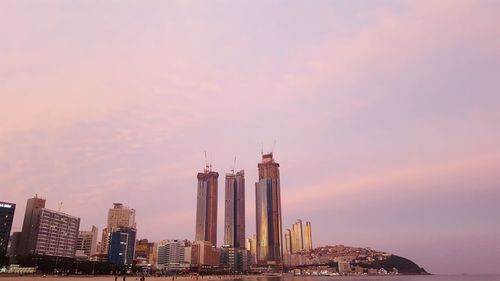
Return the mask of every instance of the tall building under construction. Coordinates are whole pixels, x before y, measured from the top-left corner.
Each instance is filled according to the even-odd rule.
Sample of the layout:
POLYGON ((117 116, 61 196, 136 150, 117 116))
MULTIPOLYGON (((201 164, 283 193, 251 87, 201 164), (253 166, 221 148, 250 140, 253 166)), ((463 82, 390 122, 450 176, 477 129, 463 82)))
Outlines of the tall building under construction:
POLYGON ((257 248, 257 263, 261 265, 273 265, 281 264, 282 258, 282 223, 281 204, 280 183, 279 164, 274 161, 273 154, 262 154, 262 162, 258 164, 259 176, 259 180, 256 184, 256 218, 257 248))
POLYGON ((218 173, 211 170, 211 168, 207 165, 203 173, 198 173, 197 177, 198 181, 197 194, 196 230, 195 233, 195 241, 208 241, 215 247, 217 243, 217 211, 218 189, 218 173))
POLYGON ((245 248, 245 180, 244 171, 242 170, 236 173, 233 172, 226 174, 225 183, 225 211, 224 218, 225 216, 224 229, 224 245, 234 248, 245 248))

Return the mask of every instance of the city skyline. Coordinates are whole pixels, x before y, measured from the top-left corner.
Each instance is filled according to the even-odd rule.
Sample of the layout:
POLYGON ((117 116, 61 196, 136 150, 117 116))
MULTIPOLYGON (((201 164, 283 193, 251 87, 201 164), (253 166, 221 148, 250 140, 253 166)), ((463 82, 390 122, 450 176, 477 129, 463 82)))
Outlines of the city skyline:
MULTIPOLYGON (((278 0, 259 5, 249 2, 220 1, 216 4, 174 1, 147 4, 75 1, 46 3, 17 1, 0 2, 0 121, 0 200, 17 204, 12 231, 21 231, 26 200, 37 194, 48 199, 46 208, 81 217, 80 229, 105 228, 107 210, 116 201, 137 209, 138 237, 156 241, 168 238, 193 239, 196 214, 196 172, 204 166, 203 151, 211 151, 213 169, 223 174, 232 170, 246 170, 246 238, 256 233, 254 185, 259 180, 256 164, 261 161, 261 152, 273 152, 281 166, 283 231, 301 217, 313 224, 313 246, 342 244, 378 249, 408 257, 432 273, 500 273, 494 261, 500 260, 500 207, 496 201, 500 196, 498 169, 500 162, 500 102, 498 78, 500 66, 498 1, 374 1, 359 3, 348 1, 290 1, 286 6, 278 0)), ((223 244, 224 195, 218 190, 217 245, 223 244)))

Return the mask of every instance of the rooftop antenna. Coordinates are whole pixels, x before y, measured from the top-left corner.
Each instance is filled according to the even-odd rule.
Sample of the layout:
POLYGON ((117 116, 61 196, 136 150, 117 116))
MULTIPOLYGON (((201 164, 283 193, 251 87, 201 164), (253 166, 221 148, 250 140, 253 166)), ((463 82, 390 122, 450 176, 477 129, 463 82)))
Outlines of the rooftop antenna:
POLYGON ((236 160, 236 155, 234 158, 233 169, 231 171, 234 175, 235 170, 236 160))
POLYGON ((208 171, 209 167, 208 160, 207 159, 207 155, 206 151, 204 151, 205 155, 205 172, 208 171))
POLYGON ((59 212, 61 212, 62 208, 63 202, 60 202, 58 209, 59 212))
POLYGON ((265 154, 263 152, 263 142, 261 142, 261 155, 265 154))
POLYGON ((271 153, 273 153, 276 145, 276 141, 275 139, 272 147, 271 153))
POLYGON ((212 168, 212 151, 210 154, 210 166, 209 167, 211 172, 212 168))

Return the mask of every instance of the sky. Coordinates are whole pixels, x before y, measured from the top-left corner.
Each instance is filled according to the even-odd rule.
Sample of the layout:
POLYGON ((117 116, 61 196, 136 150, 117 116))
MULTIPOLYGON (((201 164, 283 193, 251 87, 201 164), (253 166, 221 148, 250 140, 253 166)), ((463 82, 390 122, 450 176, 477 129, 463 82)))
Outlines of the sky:
POLYGON ((274 153, 275 160, 280 163, 283 223, 286 229, 298 218, 312 223, 314 246, 339 244, 373 248, 410 258, 431 273, 500 273, 500 171, 500 1, 378 1, 215 1, 0 1, 0 200, 17 204, 13 231, 20 231, 27 198, 37 195, 47 199, 47 207, 81 217, 81 229, 105 225, 107 211, 114 202, 123 202, 137 210, 138 237, 153 240, 194 238, 197 175, 205 165, 204 151, 219 175, 218 241, 223 240, 223 178, 232 168, 246 170, 246 236, 255 234, 255 184, 261 151, 274 153))

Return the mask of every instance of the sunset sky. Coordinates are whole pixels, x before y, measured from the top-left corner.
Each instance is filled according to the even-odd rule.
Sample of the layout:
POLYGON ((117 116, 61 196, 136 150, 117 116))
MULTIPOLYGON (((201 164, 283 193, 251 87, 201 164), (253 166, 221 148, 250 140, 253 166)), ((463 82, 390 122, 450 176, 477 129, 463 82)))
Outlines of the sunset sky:
POLYGON ((27 198, 38 195, 47 199, 47 207, 57 209, 62 201, 62 211, 82 218, 81 229, 105 225, 106 215, 113 202, 124 202, 137 210, 138 237, 153 240, 195 237, 196 175, 203 167, 205 150, 219 174, 219 242, 223 240, 223 177, 232 167, 236 155, 236 170, 246 170, 247 237, 255 233, 255 186, 262 144, 265 152, 273 150, 276 161, 280 163, 284 227, 289 227, 297 218, 312 221, 314 246, 332 244, 368 247, 408 257, 432 273, 500 273, 500 75, 500 1, 291 1, 0 1, 0 200, 18 204, 13 231, 20 231, 27 198))

